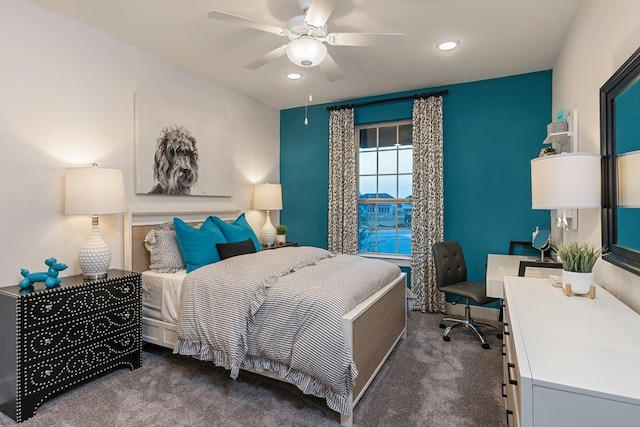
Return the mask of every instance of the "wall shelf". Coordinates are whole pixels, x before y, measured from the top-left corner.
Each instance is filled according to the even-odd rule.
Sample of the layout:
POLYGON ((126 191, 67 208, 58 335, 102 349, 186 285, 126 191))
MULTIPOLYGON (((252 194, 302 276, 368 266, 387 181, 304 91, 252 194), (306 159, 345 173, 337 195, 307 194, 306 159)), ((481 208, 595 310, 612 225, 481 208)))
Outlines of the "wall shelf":
POLYGON ((562 144, 570 140, 571 136, 571 132, 566 131, 568 132, 564 132, 554 133, 548 134, 544 141, 543 140, 542 144, 562 144))
POLYGON ((578 151, 578 139, 577 135, 578 129, 578 113, 576 109, 570 111, 567 118, 568 124, 568 131, 548 134, 542 143, 545 145, 552 144, 552 147, 555 148, 558 153, 563 152, 574 152, 578 151), (565 147, 568 142, 569 146, 565 147))

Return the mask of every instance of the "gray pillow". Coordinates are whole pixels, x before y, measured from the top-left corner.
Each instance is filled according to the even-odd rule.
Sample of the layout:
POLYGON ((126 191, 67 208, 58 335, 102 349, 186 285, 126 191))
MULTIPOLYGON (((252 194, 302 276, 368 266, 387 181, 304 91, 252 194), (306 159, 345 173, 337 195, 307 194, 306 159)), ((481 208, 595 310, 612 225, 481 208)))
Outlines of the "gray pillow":
POLYGON ((181 251, 179 247, 176 235, 171 222, 166 222, 151 230, 145 237, 145 246, 150 253, 150 269, 155 272, 162 273, 173 273, 186 267, 181 251))

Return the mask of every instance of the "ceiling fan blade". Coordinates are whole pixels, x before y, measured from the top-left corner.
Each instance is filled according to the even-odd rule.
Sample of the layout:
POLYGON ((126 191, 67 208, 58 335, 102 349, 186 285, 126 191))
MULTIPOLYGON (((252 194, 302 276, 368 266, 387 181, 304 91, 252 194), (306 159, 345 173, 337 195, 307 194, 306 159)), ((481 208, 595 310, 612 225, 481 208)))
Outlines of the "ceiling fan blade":
POLYGON ((247 27, 282 36, 286 36, 288 31, 287 29, 266 23, 249 18, 217 10, 210 10, 207 15, 208 18, 222 21, 247 27))
POLYGON ((319 28, 325 24, 332 13, 336 5, 337 0, 312 0, 308 10, 306 16, 305 22, 310 25, 319 28))
POLYGON ((342 46, 371 46, 394 47, 404 42, 405 36, 403 33, 331 33, 326 36, 326 40, 329 45, 342 46))
POLYGON ((286 49, 287 43, 265 54, 251 62, 245 65, 243 68, 251 70, 254 70, 264 65, 273 60, 278 58, 286 53, 286 49))
POLYGON ((331 82, 337 81, 346 77, 333 58, 328 54, 327 54, 326 58, 318 66, 320 69, 327 77, 331 82))

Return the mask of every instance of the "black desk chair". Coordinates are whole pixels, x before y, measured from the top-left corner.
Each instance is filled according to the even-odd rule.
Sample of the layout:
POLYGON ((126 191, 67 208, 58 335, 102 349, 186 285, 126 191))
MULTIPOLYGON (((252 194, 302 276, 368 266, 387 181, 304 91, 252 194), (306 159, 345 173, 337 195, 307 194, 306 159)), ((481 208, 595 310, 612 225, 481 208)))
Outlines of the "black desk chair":
POLYGON ((435 263, 436 275, 436 282, 438 289, 446 294, 453 295, 460 297, 454 304, 458 303, 461 299, 465 298, 465 314, 464 319, 450 318, 443 318, 440 324, 440 328, 445 328, 443 335, 443 340, 450 341, 449 333, 455 328, 461 326, 469 328, 475 332, 480 339, 482 348, 488 349, 489 346, 478 326, 487 326, 497 330, 496 326, 479 322, 474 322, 470 313, 470 299, 481 306, 497 300, 486 296, 486 285, 483 283, 467 281, 467 270, 461 246, 457 241, 448 241, 434 244, 432 249, 435 263), (449 327, 443 322, 454 322, 449 327))

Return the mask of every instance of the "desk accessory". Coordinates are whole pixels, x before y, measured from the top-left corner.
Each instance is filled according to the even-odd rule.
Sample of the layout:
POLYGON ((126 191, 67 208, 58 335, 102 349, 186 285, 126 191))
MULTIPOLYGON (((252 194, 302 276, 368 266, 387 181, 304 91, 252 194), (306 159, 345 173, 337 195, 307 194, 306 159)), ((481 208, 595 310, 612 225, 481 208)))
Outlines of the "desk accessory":
POLYGON ((550 230, 539 230, 536 228, 535 234, 532 242, 532 246, 540 251, 541 255, 540 261, 543 262, 544 260, 544 255, 545 251, 549 249, 550 245, 550 230))

